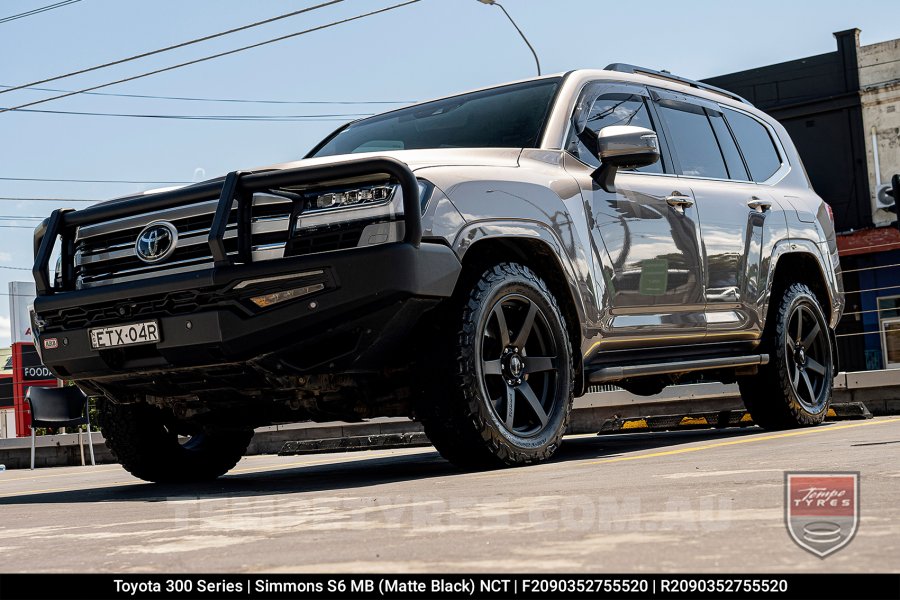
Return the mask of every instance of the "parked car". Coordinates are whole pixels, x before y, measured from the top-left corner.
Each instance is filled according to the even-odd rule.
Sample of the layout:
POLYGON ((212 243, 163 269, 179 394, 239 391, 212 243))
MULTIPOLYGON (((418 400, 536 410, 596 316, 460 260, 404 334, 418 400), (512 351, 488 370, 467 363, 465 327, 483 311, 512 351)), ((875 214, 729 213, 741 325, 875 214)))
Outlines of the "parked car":
POLYGON ((426 102, 346 124, 298 161, 245 171, 176 189, 117 199, 81 210, 57 210, 37 228, 33 330, 45 365, 100 400, 101 423, 108 445, 129 472, 149 481, 191 481, 221 476, 241 458, 257 426, 306 420, 328 421, 404 415, 421 421, 434 446, 452 463, 470 469, 539 462, 554 455, 566 429, 573 400, 593 384, 613 383, 637 394, 650 395, 701 371, 707 379, 737 383, 756 424, 773 429, 820 424, 829 405, 834 367, 833 331, 845 305, 830 208, 813 192, 794 145, 782 125, 733 93, 661 72, 616 63, 602 70, 574 70, 426 102))

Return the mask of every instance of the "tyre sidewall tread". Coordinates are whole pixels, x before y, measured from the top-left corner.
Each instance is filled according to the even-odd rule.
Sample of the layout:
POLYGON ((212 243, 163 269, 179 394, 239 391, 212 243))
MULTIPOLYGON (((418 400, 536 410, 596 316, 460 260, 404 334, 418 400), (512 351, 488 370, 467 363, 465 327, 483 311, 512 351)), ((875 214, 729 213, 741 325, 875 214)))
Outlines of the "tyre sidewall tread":
POLYGON ((833 351, 829 337, 826 333, 828 356, 825 381, 827 397, 819 411, 812 412, 802 405, 794 391, 786 365, 787 361, 785 343, 789 318, 795 307, 802 304, 811 309, 823 332, 827 332, 828 324, 817 298, 810 288, 803 284, 795 283, 787 288, 781 298, 776 312, 772 317, 776 321, 765 344, 770 356, 769 364, 761 368, 756 376, 739 378, 740 391, 745 404, 755 423, 766 429, 776 430, 815 425, 822 423, 830 406, 833 381, 833 351))
POLYGON ((534 463, 546 460, 555 453, 568 426, 574 389, 574 377, 571 347, 561 310, 545 282, 526 266, 509 262, 496 265, 486 270, 452 311, 446 326, 451 330, 452 378, 435 378, 444 383, 444 390, 436 389, 432 392, 433 404, 430 418, 423 419, 426 432, 440 452, 450 461, 464 468, 486 468, 534 463), (557 389, 564 389, 563 397, 558 396, 547 427, 534 437, 521 437, 507 431, 500 423, 495 413, 487 404, 476 365, 478 353, 474 347, 481 341, 478 333, 497 297, 510 292, 521 293, 541 308, 554 335, 561 366, 558 374, 557 389))

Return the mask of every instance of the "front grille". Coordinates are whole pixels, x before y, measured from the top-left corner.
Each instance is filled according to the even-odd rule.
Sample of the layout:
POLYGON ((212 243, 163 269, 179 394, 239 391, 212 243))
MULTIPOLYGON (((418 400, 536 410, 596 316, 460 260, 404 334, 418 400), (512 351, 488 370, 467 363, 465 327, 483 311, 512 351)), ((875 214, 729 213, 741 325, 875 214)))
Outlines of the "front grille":
MULTIPOLYGON (((76 236, 75 253, 75 277, 76 289, 80 289, 136 280, 151 277, 211 268, 214 264, 207 241, 218 201, 211 200, 159 211, 137 215, 79 228, 76 236), (149 224, 158 221, 170 223, 178 231, 178 241, 172 254, 158 263, 146 263, 137 256, 135 246, 140 232, 149 224)), ((293 203, 290 198, 269 194, 255 194, 251 207, 251 231, 250 250, 254 261, 284 257, 293 203)), ((237 209, 232 209, 224 240, 227 254, 234 256, 238 254, 237 209)))

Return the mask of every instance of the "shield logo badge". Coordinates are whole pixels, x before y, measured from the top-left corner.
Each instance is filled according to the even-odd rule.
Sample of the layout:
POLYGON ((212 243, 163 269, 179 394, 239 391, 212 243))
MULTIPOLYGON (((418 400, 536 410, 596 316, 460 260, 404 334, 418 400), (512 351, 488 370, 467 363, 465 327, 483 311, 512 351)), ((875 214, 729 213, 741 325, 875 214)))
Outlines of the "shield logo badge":
POLYGON ((859 518, 859 472, 787 472, 785 476, 785 523, 791 537, 799 546, 823 559, 850 543, 857 531, 859 518))

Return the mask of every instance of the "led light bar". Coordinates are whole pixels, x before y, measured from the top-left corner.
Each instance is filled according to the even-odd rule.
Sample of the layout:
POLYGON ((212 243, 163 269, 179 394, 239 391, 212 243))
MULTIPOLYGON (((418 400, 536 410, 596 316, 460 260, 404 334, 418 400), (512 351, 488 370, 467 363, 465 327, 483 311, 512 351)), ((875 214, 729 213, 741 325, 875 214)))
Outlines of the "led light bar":
POLYGON ((311 203, 312 207, 316 209, 339 208, 341 207, 383 202, 391 198, 395 190, 395 186, 391 186, 379 185, 377 186, 325 193, 317 196, 311 203))

